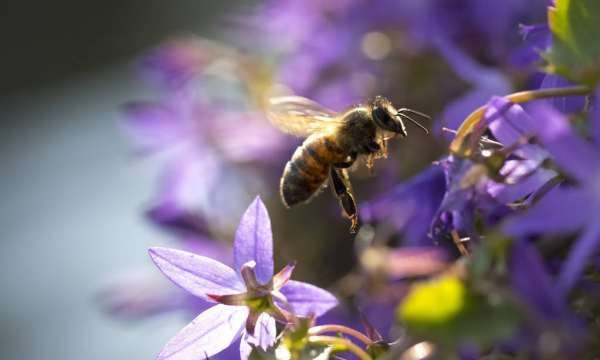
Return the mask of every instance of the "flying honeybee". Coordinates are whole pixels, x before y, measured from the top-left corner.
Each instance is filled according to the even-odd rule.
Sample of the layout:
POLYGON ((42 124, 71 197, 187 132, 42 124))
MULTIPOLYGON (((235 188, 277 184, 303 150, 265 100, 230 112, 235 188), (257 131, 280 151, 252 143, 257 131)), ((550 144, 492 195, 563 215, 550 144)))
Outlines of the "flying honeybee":
POLYGON ((371 167, 375 159, 387 156, 387 140, 397 136, 406 137, 407 133, 403 119, 411 121, 427 133, 427 129, 410 117, 412 113, 429 119, 425 114, 406 108, 396 109, 386 97, 378 96, 367 104, 355 106, 340 113, 332 111, 309 99, 298 96, 283 96, 269 99, 267 114, 271 122, 282 131, 297 136, 306 138, 302 145, 296 149, 290 161, 286 165, 280 183, 280 195, 285 206, 290 207, 309 201, 325 183, 328 177, 335 195, 338 199, 345 214, 352 222, 350 231, 355 234, 359 228, 359 224, 356 204, 346 169, 353 165, 359 156, 365 156, 367 167, 371 167))

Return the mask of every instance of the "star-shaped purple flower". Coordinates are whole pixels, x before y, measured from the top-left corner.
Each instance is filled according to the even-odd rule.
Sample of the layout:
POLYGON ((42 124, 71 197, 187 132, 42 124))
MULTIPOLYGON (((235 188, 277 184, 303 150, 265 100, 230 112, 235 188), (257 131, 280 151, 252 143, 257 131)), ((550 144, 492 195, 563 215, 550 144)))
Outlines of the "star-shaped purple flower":
POLYGON ((267 210, 258 196, 243 215, 235 236, 234 247, 234 262, 235 270, 216 260, 184 251, 166 248, 156 247, 149 250, 152 260, 169 279, 192 294, 216 304, 198 316, 165 345, 157 359, 202 359, 210 357, 220 352, 242 336, 240 348, 241 358, 246 360, 251 350, 251 346, 258 346, 264 349, 273 344, 276 335, 275 320, 285 322, 292 311, 297 316, 320 316, 338 304, 336 298, 327 291, 306 283, 289 280, 293 269, 291 264, 274 276, 273 249, 271 226, 267 210))

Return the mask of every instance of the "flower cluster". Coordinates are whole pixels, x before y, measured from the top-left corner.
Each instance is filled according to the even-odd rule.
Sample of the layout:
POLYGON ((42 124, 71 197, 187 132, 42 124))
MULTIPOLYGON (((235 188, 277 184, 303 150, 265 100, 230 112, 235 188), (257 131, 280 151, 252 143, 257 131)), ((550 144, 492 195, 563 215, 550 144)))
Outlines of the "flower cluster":
POLYGON ((480 2, 475 0, 337 1, 266 0, 234 18, 229 45, 203 39, 172 40, 151 52, 141 61, 144 75, 158 91, 157 101, 127 103, 125 126, 142 156, 162 154, 167 163, 155 202, 147 212, 150 221, 172 232, 178 249, 151 247, 149 255, 164 275, 185 291, 165 286, 121 286, 103 293, 104 304, 117 314, 141 317, 161 311, 183 309, 196 318, 165 345, 158 359, 238 358, 226 351, 239 339, 241 359, 327 359, 348 353, 363 360, 446 358, 593 358, 599 356, 600 223, 594 218, 600 206, 600 49, 595 41, 600 35, 600 6, 593 0, 480 2), (276 131, 265 118, 270 97, 280 94, 301 94, 338 111, 379 94, 435 115, 431 137, 410 135, 397 149, 391 141, 387 160, 377 160, 374 179, 358 165, 351 167, 362 228, 355 237, 348 235, 333 197, 317 195, 310 204, 286 212, 277 197, 278 177, 299 142, 276 131), (275 221, 275 245, 265 204, 257 197, 244 213, 235 231, 233 222, 253 195, 261 192, 275 221), (328 289, 289 279, 295 269, 297 276, 328 289))

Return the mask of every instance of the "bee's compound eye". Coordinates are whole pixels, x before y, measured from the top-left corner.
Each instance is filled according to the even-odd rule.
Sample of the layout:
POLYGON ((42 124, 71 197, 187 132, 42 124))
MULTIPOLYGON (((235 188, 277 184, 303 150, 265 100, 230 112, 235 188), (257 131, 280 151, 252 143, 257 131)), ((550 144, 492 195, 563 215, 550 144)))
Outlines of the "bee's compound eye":
POLYGON ((375 123, 382 129, 397 133, 402 131, 402 127, 400 123, 393 118, 384 108, 376 107, 372 109, 372 113, 375 123))

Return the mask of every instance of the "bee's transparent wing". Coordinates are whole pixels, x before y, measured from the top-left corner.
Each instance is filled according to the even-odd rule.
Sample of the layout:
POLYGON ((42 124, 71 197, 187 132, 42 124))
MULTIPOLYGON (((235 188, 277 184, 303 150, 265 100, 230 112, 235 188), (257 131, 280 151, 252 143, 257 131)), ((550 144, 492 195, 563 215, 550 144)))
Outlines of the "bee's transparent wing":
POLYGON ((337 116, 335 112, 309 99, 298 96, 282 96, 269 99, 269 103, 267 109, 267 116, 272 123, 281 130, 289 134, 301 137, 307 137, 314 133, 328 131, 341 124, 341 120, 337 116))

